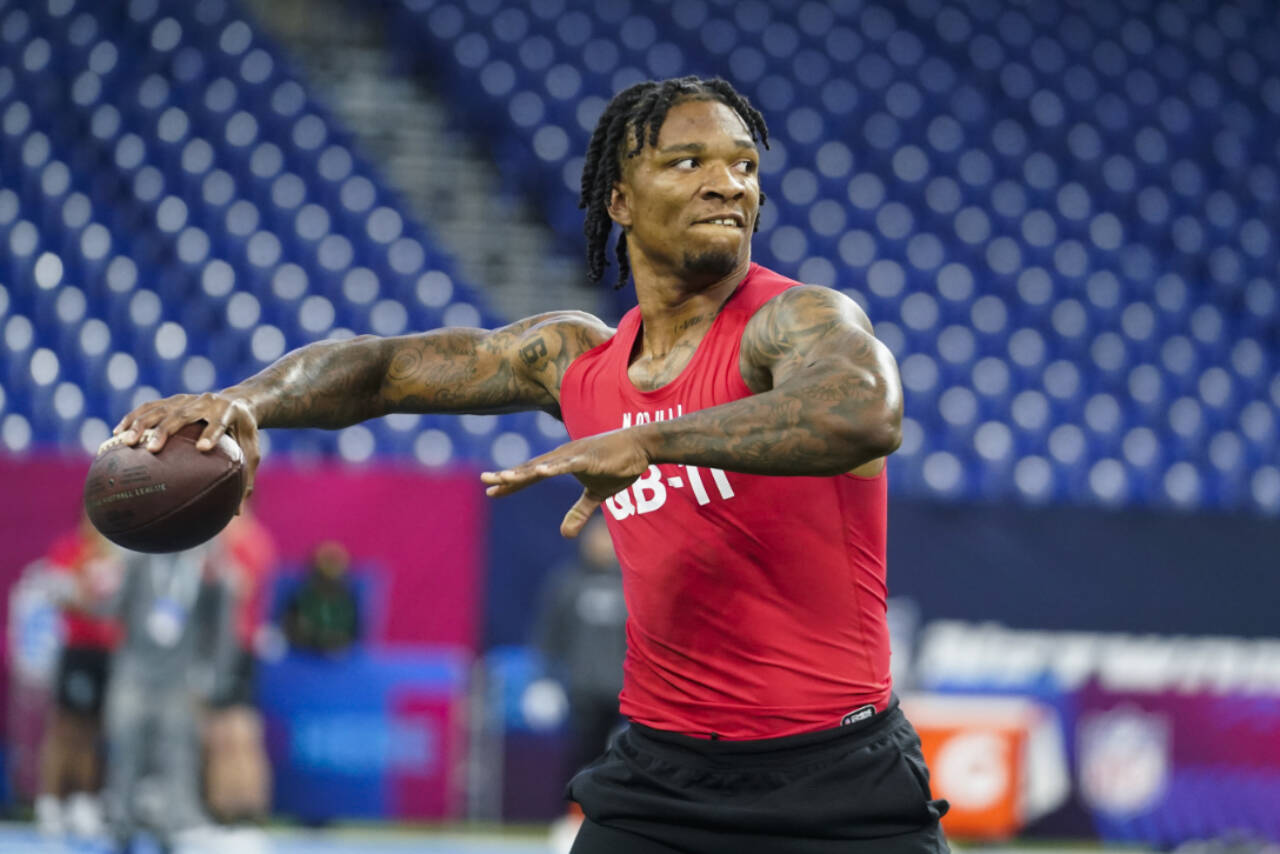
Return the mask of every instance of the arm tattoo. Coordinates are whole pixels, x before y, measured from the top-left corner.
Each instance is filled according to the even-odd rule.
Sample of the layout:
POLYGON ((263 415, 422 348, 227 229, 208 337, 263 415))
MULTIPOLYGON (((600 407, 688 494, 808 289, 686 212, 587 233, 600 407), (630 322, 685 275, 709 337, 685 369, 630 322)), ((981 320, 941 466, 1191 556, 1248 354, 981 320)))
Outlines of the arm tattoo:
POLYGON ((452 329, 407 338, 397 342, 393 359, 381 385, 381 396, 389 406, 389 411, 430 412, 498 412, 518 408, 528 392, 510 361, 501 357, 515 340, 507 328, 490 333, 468 329, 452 329))
POLYGON ((573 358, 613 334, 600 320, 575 313, 558 313, 530 318, 493 331, 457 328, 392 338, 365 336, 343 342, 318 342, 293 352, 228 392, 247 397, 262 427, 340 427, 392 412, 419 412, 490 413, 528 409, 557 409, 560 377, 573 358))
POLYGON ((560 382, 569 365, 575 358, 609 339, 614 332, 599 320, 583 313, 574 312, 565 314, 552 321, 535 325, 525 336, 526 343, 522 349, 522 359, 527 376, 545 390, 558 404, 560 382))
POLYGON ((520 349, 520 355, 525 364, 531 367, 537 364, 540 359, 547 356, 547 346, 541 335, 529 343, 524 346, 520 349))
POLYGON ((844 472, 893 451, 900 439, 901 393, 894 359, 872 334, 860 311, 845 297, 830 289, 805 287, 791 289, 765 305, 748 324, 742 339, 740 366, 746 383, 757 394, 668 421, 638 427, 654 462, 693 463, 746 472, 779 475, 824 475, 844 472))
POLYGON ((365 336, 343 342, 326 341, 314 343, 290 353, 258 374, 227 390, 229 394, 247 398, 261 427, 291 427, 308 426, 332 428, 342 427, 381 413, 376 409, 376 396, 379 378, 385 369, 385 354, 380 340, 365 336))

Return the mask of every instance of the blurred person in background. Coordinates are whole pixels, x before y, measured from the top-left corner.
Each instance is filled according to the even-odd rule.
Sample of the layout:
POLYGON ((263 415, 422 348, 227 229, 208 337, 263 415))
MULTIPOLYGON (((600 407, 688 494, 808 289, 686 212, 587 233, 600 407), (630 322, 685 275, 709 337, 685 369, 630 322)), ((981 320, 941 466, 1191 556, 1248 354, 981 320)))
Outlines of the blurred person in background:
POLYGON ((596 516, 587 525, 580 536, 578 559, 552 573, 544 585, 533 640, 554 674, 567 688, 572 739, 569 757, 571 775, 602 753, 612 731, 622 722, 618 707, 626 648, 626 609, 619 566, 604 518, 596 516))
POLYGON ((38 791, 35 803, 36 826, 46 835, 99 836, 103 828, 99 793, 102 783, 102 710, 109 679, 111 653, 119 639, 119 627, 110 612, 110 604, 120 585, 123 569, 123 553, 98 533, 84 515, 76 528, 54 541, 44 563, 50 575, 54 601, 60 606, 63 642, 54 680, 54 695, 40 750, 38 791))
POLYGON ((263 726, 254 693, 257 634, 262 629, 263 601, 278 558, 272 536, 245 505, 220 536, 216 547, 220 550, 205 581, 223 589, 211 593, 215 601, 230 600, 234 611, 235 648, 233 654, 218 660, 225 668, 216 675, 206 711, 204 765, 204 787, 206 804, 215 819, 224 823, 261 822, 270 810, 271 770, 265 749, 263 726))
POLYGON ((128 850, 138 832, 149 830, 164 847, 182 847, 209 839, 210 821, 201 802, 201 766, 199 744, 199 710, 213 693, 218 674, 228 672, 237 648, 233 629, 234 601, 217 579, 224 571, 215 562, 225 554, 225 544, 217 539, 208 544, 175 554, 128 554, 118 608, 124 635, 112 661, 112 679, 106 702, 108 761, 104 797, 111 834, 122 851, 128 850))
MULTIPOLYGON (((554 571, 544 584, 534 631, 534 643, 543 656, 553 677, 566 688, 570 736, 565 781, 602 753, 614 731, 623 723, 618 704, 626 652, 626 609, 620 570, 604 517, 593 517, 581 532, 577 559, 554 571)), ((566 815, 551 824, 549 843, 556 854, 569 851, 583 819, 581 808, 571 800, 566 815)))
POLYGON ((796 854, 949 852, 939 821, 948 805, 932 798, 918 737, 893 696, 885 609, 886 459, 901 442, 902 394, 896 363, 857 304, 836 290, 798 283, 751 262, 751 244, 762 196, 757 170, 768 132, 762 115, 724 80, 681 79, 642 82, 616 95, 601 114, 586 155, 581 182, 590 277, 601 280, 614 225, 620 284, 633 277, 639 304, 613 329, 583 312, 551 312, 490 331, 452 327, 414 335, 318 342, 294 351, 253 377, 222 392, 176 396, 135 407, 115 428, 132 444, 153 427, 152 451, 186 423, 208 422, 197 446, 208 450, 225 431, 233 434, 249 460, 248 492, 259 457, 257 430, 268 427, 339 427, 394 412, 496 413, 529 408, 561 415, 573 441, 512 469, 481 474, 490 496, 502 496, 554 475, 573 474, 584 488, 560 528, 573 537, 603 504, 622 570, 628 611, 628 646, 620 711, 632 722, 602 757, 574 777, 568 792, 587 815, 572 849, 579 854, 634 854, 744 850, 796 854))
POLYGON ((287 599, 282 616, 283 630, 290 647, 296 650, 327 655, 340 653, 348 649, 360 639, 361 629, 358 597, 348 574, 350 558, 347 548, 335 541, 325 541, 317 545, 309 558, 306 572, 299 586, 287 599))

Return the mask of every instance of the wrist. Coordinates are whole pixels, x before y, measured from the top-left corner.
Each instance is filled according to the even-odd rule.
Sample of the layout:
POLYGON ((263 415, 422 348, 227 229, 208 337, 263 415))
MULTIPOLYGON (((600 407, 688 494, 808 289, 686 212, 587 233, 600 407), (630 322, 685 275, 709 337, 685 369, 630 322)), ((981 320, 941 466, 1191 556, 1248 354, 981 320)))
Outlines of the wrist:
POLYGON ((667 422, 654 422, 630 428, 636 445, 646 460, 650 464, 658 462, 662 449, 665 445, 665 434, 663 428, 667 422))
POLYGON ((232 386, 219 393, 221 397, 228 400, 231 407, 239 412, 241 416, 250 420, 256 428, 259 425, 264 408, 263 402, 260 398, 241 386, 232 386))

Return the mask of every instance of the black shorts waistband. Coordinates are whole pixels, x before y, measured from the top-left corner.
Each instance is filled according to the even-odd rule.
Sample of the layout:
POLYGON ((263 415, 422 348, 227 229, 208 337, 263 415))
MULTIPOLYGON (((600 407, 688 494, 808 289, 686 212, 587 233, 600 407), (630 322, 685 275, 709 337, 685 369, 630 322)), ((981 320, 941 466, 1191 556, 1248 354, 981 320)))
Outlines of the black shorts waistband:
POLYGON ((739 740, 705 739, 653 728, 633 722, 629 724, 628 737, 645 751, 688 760, 700 757, 711 761, 732 757, 748 759, 790 761, 801 759, 808 752, 820 753, 838 743, 853 749, 864 741, 873 740, 885 730, 904 719, 899 707, 898 698, 894 694, 885 709, 864 720, 838 727, 776 738, 739 740))

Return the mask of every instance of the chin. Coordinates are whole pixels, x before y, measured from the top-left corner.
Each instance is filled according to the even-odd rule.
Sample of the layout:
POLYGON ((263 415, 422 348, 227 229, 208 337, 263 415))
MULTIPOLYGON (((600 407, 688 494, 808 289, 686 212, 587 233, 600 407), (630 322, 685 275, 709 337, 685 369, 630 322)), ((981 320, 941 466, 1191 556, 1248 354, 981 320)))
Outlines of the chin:
POLYGON ((739 263, 737 253, 724 250, 707 250, 697 253, 684 253, 683 265, 686 272, 699 277, 722 278, 732 273, 739 263))

